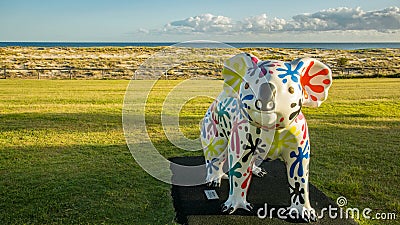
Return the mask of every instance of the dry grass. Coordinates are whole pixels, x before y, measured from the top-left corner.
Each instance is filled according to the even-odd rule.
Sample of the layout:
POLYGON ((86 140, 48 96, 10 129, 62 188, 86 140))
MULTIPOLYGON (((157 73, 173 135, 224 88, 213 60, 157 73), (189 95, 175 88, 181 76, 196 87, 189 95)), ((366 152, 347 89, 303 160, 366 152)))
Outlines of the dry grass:
MULTIPOLYGON (((39 71, 42 78, 55 79, 68 79, 71 72, 74 79, 130 79, 134 71, 144 62, 154 56, 160 56, 161 52, 169 51, 167 47, 108 47, 86 48, 45 48, 23 47, 5 47, 0 49, 0 68, 6 67, 8 77, 17 78, 37 78, 37 71, 30 71, 22 69, 53 68, 59 69, 64 68, 100 68, 108 70, 71 70, 49 70, 39 71)), ((371 76, 378 75, 383 76, 400 74, 400 49, 340 50, 298 49, 252 48, 244 48, 242 49, 190 49, 185 52, 185 59, 187 63, 177 65, 171 64, 165 70, 171 79, 182 79, 191 76, 206 78, 219 78, 223 59, 242 51, 251 53, 264 60, 269 59, 275 59, 288 61, 300 57, 311 57, 319 59, 332 67, 336 76, 344 75, 355 76, 371 76), (347 67, 373 67, 366 69, 345 71, 337 67, 340 58, 347 59, 347 67)), ((171 54, 170 59, 174 58, 177 54, 171 54)), ((144 79, 152 76, 140 77, 144 79)))

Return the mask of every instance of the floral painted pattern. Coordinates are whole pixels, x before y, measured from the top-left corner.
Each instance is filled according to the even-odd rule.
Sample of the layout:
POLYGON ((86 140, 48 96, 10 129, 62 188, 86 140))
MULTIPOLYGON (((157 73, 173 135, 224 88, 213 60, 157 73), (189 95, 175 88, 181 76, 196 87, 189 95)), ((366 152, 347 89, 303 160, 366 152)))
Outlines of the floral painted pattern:
POLYGON ((303 162, 304 159, 308 159, 309 157, 309 146, 308 141, 307 141, 304 147, 305 148, 299 147, 298 148, 297 154, 296 151, 292 151, 290 154, 291 159, 292 158, 295 158, 295 160, 291 166, 290 167, 290 177, 294 178, 294 172, 296 167, 298 167, 298 171, 297 175, 300 177, 302 177, 304 173, 303 162))
POLYGON ((293 82, 297 82, 300 80, 298 80, 300 73, 299 71, 301 67, 302 67, 304 63, 300 61, 294 69, 292 69, 292 64, 290 63, 284 63, 284 64, 286 68, 278 68, 275 70, 280 71, 285 73, 283 73, 278 75, 279 78, 283 78, 282 81, 283 83, 287 83, 287 81, 288 81, 286 77, 288 76, 293 82))
MULTIPOLYGON (((223 174, 224 163, 230 163, 227 172, 229 180, 229 197, 222 207, 223 211, 233 212, 240 207, 250 211, 251 207, 246 198, 252 175, 262 176, 264 174, 259 166, 258 162, 268 159, 283 159, 286 165, 291 207, 305 211, 305 215, 310 215, 313 210, 309 202, 308 189, 308 183, 310 152, 310 144, 307 124, 304 116, 301 111, 302 106, 318 106, 327 96, 327 92, 331 84, 331 70, 319 61, 308 58, 299 59, 291 62, 284 62, 275 60, 267 61, 262 61, 248 54, 242 53, 228 60, 222 73, 224 80, 223 91, 209 109, 206 114, 202 124, 201 137, 206 163, 207 176, 206 180, 210 185, 220 184, 223 174), (279 101, 279 104, 272 104, 285 108, 285 110, 277 109, 274 113, 270 111, 264 112, 256 105, 263 100, 265 92, 263 88, 266 81, 277 90, 268 97, 274 96, 268 101, 279 101)), ((309 222, 310 217, 304 219, 309 222)))

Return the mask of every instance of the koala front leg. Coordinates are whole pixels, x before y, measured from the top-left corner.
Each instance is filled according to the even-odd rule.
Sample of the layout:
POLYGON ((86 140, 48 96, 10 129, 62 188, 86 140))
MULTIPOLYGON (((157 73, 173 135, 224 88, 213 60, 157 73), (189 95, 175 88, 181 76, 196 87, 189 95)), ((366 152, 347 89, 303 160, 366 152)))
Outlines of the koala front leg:
POLYGON ((248 161, 244 161, 242 156, 238 161, 234 159, 235 156, 229 150, 229 165, 230 169, 228 173, 229 181, 229 195, 228 199, 222 206, 222 211, 231 214, 239 208, 241 208, 249 211, 254 207, 249 203, 246 200, 248 188, 251 180, 252 174, 252 164, 255 162, 251 159, 246 160, 248 161))
POLYGON ((293 149, 289 151, 285 151, 283 158, 286 163, 287 173, 289 184, 289 189, 291 204, 290 208, 288 210, 289 217, 298 219, 300 218, 306 222, 315 221, 317 220, 317 216, 315 210, 311 207, 309 199, 309 189, 308 184, 309 172, 310 152, 310 148, 308 136, 297 149, 298 150, 293 149))
POLYGON ((211 112, 207 112, 207 116, 204 118, 202 128, 201 141, 203 148, 206 164, 206 172, 207 170, 206 182, 209 186, 216 187, 220 186, 221 180, 226 175, 223 169, 228 154, 226 149, 228 141, 227 137, 221 135, 219 131, 220 130, 212 116, 211 112))
POLYGON ((268 148, 265 139, 266 137, 271 136, 272 131, 261 131, 261 129, 254 127, 247 123, 242 125, 242 129, 234 130, 231 134, 230 143, 228 143, 229 171, 229 179, 230 187, 228 200, 223 205, 222 211, 232 213, 239 208, 250 210, 254 207, 246 200, 249 186, 251 181, 254 163, 258 155, 262 155, 266 154, 268 148), (239 145, 233 145, 232 142, 235 138, 235 135, 238 135, 239 145))

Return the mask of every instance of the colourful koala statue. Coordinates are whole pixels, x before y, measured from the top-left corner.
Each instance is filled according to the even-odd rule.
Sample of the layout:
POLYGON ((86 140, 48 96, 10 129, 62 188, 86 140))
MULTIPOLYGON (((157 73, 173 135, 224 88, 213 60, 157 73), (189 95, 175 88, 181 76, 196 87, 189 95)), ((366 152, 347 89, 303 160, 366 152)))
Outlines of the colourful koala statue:
POLYGON ((307 221, 315 221, 317 216, 309 201, 308 185, 310 152, 310 146, 307 123, 300 109, 304 106, 318 107, 327 97, 332 81, 331 70, 324 64, 314 59, 308 58, 303 58, 288 62, 272 60, 262 61, 249 54, 241 53, 229 59, 225 62, 223 71, 224 83, 223 91, 210 106, 203 120, 201 130, 201 141, 203 146, 206 163, 207 175, 206 182, 211 186, 219 186, 223 177, 228 177, 230 186, 229 197, 222 207, 222 211, 232 213, 239 208, 251 210, 252 206, 246 199, 252 174, 263 176, 267 173, 258 166, 264 160, 282 159, 285 163, 287 168, 287 175, 290 187, 291 207, 286 211, 299 213, 299 217, 307 221), (223 168, 225 161, 229 161, 226 175, 223 168))

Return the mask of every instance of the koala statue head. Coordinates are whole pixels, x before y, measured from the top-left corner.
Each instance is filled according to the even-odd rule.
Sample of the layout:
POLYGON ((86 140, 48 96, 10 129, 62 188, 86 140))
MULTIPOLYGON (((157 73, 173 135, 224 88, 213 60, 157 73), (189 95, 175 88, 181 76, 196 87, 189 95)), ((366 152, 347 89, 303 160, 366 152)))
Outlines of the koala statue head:
POLYGON ((330 69, 325 65, 317 60, 309 58, 302 58, 289 62, 285 62, 273 60, 269 61, 260 61, 254 56, 245 53, 241 53, 225 61, 224 68, 222 72, 224 79, 224 93, 232 97, 236 97, 239 101, 241 113, 252 125, 266 129, 281 129, 287 127, 300 113, 302 106, 318 107, 327 98, 328 92, 332 82, 332 74, 330 69))

